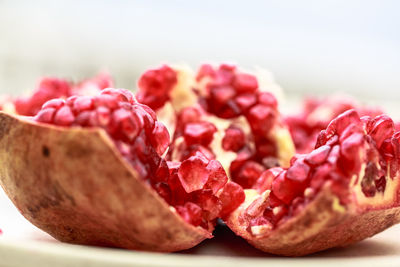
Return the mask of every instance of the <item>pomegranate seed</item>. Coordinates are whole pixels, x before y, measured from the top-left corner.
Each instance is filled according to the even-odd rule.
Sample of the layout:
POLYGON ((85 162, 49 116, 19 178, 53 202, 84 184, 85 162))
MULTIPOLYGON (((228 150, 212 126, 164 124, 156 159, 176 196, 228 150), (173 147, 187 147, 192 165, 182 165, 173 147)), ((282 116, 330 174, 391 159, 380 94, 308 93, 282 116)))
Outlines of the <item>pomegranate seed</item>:
POLYGON ((282 201, 286 204, 290 204, 293 199, 297 196, 298 196, 303 192, 304 188, 300 187, 299 183, 295 181, 290 179, 286 179, 285 174, 286 176, 286 172, 283 172, 279 175, 278 175, 272 183, 272 191, 276 197, 282 201))
POLYGON ((53 120, 56 109, 54 108, 47 108, 40 110, 35 117, 35 120, 39 122, 48 123, 49 123, 53 120))
POLYGON ((182 110, 178 116, 178 122, 179 120, 180 124, 185 125, 188 123, 194 122, 198 122, 200 117, 202 116, 201 112, 198 108, 194 107, 187 107, 182 110))
POLYGON ((249 114, 248 112, 247 118, 253 131, 257 133, 258 134, 265 135, 270 131, 274 121, 275 117, 275 113, 270 107, 263 105, 258 104, 250 109, 249 114))
POLYGON ((63 126, 69 126, 73 123, 75 118, 71 110, 68 106, 62 106, 56 113, 54 117, 54 122, 56 125, 63 126))
POLYGON ((150 140, 151 141, 153 146, 158 154, 161 155, 165 152, 169 145, 170 141, 170 137, 168 131, 165 126, 161 123, 157 121, 156 120, 150 140))
POLYGON ((196 123, 188 123, 185 128, 184 131, 184 136, 185 140, 188 145, 197 144, 201 144, 205 146, 207 146, 212 140, 214 134, 217 130, 215 126, 211 123, 207 122, 198 122, 196 123))
POLYGON ((73 104, 72 110, 76 113, 79 113, 86 110, 91 110, 93 107, 93 101, 92 97, 86 96, 81 96, 77 98, 76 98, 73 104))
POLYGON ((221 218, 223 218, 239 207, 241 203, 245 200, 245 195, 242 187, 237 184, 233 182, 228 182, 224 187, 219 197, 220 197, 220 201, 222 202, 222 210, 220 214, 221 218))
POLYGON ((309 164, 314 166, 324 163, 327 158, 329 154, 331 147, 327 145, 324 145, 314 150, 309 154, 305 157, 305 161, 309 164))
POLYGON ((385 139, 390 138, 394 133, 394 124, 392 120, 392 119, 385 115, 379 115, 381 116, 377 116, 372 122, 372 126, 371 129, 369 133, 375 141, 378 148, 380 148, 380 147, 385 139))
POLYGON ((235 98, 235 102, 242 112, 246 112, 250 107, 257 103, 257 100, 255 95, 253 94, 241 94, 235 98))
POLYGON ((198 155, 193 156, 182 162, 180 167, 178 171, 178 176, 184 189, 188 193, 198 190, 203 189, 209 178, 209 172, 206 168, 208 164, 207 160, 203 157, 198 155))
POLYGON ((50 108, 54 108, 57 109, 64 105, 65 105, 65 101, 62 99, 53 99, 51 100, 50 100, 43 104, 42 109, 50 108))
POLYGON ((233 177, 232 177, 236 183, 240 184, 243 188, 251 188, 256 182, 264 170, 264 167, 258 163, 254 161, 246 161, 241 168, 238 174, 233 177))
POLYGON ((209 176, 208 180, 206 184, 206 187, 212 189, 212 190, 214 194, 218 192, 226 183, 228 180, 228 178, 223 167, 222 167, 221 163, 215 160, 210 160, 210 161, 207 166, 207 170, 209 171, 209 176))
POLYGON ((268 92, 259 92, 258 95, 258 102, 261 104, 269 106, 273 108, 277 108, 278 104, 277 100, 274 95, 268 92))
POLYGON ((185 221, 196 226, 200 225, 202 220, 201 212, 201 208, 197 205, 196 204, 191 202, 188 202, 183 205, 185 206, 177 206, 175 207, 177 211, 182 217, 185 221))
POLYGON ((333 120, 332 121, 327 127, 326 133, 327 132, 328 133, 328 137, 334 133, 336 133, 340 135, 351 123, 356 123, 360 122, 360 118, 357 112, 353 109, 346 111, 341 114, 333 120))
POLYGON ((283 170, 283 169, 279 167, 274 167, 276 168, 271 168, 263 172, 254 185, 253 188, 258 190, 258 192, 263 192, 272 188, 272 183, 276 176, 277 177, 283 170))
POLYGON ((255 76, 248 74, 242 73, 238 73, 240 74, 236 74, 233 81, 233 85, 235 88, 239 93, 248 92, 252 93, 253 92, 257 90, 258 86, 258 82, 255 76))
POLYGON ((206 212, 205 216, 207 220, 212 220, 216 219, 221 211, 222 207, 221 201, 215 196, 211 190, 200 190, 202 191, 197 191, 194 197, 196 203, 206 212))
POLYGON ((224 150, 237 152, 239 150, 245 145, 245 136, 243 131, 239 128, 234 126, 231 126, 225 130, 225 135, 222 141, 222 146, 224 150))
POLYGON ((286 179, 291 180, 297 182, 302 185, 306 182, 309 176, 310 168, 305 162, 304 164, 304 159, 300 159, 296 160, 294 164, 287 170, 286 175, 286 179))
POLYGON ((149 106, 153 109, 156 110, 162 107, 169 98, 169 93, 176 84, 177 82, 177 74, 171 67, 164 65, 158 68, 150 70, 144 73, 139 79, 138 86, 140 89, 136 96, 139 102, 149 106))
POLYGON ((232 87, 228 86, 223 86, 221 87, 217 87, 210 90, 210 96, 212 99, 214 105, 219 105, 217 106, 223 105, 235 95, 236 93, 232 87))
POLYGON ((209 64, 203 64, 199 69, 196 78, 196 80, 199 81, 205 77, 213 77, 215 76, 215 72, 213 67, 209 64))

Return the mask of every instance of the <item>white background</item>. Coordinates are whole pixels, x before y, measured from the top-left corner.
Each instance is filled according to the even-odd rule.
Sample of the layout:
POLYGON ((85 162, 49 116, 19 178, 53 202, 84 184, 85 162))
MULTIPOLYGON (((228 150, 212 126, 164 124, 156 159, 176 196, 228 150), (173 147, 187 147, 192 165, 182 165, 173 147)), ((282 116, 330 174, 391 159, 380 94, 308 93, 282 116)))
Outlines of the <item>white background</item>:
POLYGON ((76 79, 95 74, 98 70, 107 69, 116 77, 118 86, 132 89, 139 74, 148 67, 156 66, 161 62, 186 62, 195 67, 204 61, 234 61, 245 67, 260 66, 271 70, 288 95, 323 94, 335 92, 346 92, 365 99, 382 100, 400 100, 400 1, 323 0, 289 1, 234 1, 230 0, 216 1, 122 1, 0 1, 0 92, 14 94, 31 89, 40 75, 57 75, 76 79))

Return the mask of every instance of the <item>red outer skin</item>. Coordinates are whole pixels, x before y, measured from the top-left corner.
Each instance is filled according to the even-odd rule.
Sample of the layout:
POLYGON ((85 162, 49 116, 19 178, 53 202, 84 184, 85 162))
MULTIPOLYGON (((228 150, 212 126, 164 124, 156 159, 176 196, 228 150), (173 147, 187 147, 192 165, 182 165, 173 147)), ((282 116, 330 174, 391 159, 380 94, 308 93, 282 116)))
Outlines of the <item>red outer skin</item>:
POLYGON ((0 113, 0 183, 6 193, 25 218, 60 241, 79 244, 120 247, 131 249, 169 252, 191 248, 207 238, 212 238, 211 233, 199 227, 195 227, 187 223, 144 182, 140 178, 136 172, 122 157, 105 131, 98 129, 64 128, 40 124, 26 120, 21 117, 0 113))
POLYGON ((279 223, 275 229, 270 231, 265 235, 257 238, 253 236, 243 227, 241 214, 244 212, 245 207, 241 206, 236 211, 231 214, 227 220, 228 226, 237 234, 244 238, 255 247, 263 251, 278 255, 291 256, 301 256, 334 247, 343 247, 357 242, 374 235, 386 229, 391 226, 400 222, 400 207, 377 210, 360 210, 355 203, 351 203, 346 206, 346 210, 340 211, 333 208, 333 204, 339 199, 330 191, 330 189, 327 185, 299 214, 283 222, 279 223))

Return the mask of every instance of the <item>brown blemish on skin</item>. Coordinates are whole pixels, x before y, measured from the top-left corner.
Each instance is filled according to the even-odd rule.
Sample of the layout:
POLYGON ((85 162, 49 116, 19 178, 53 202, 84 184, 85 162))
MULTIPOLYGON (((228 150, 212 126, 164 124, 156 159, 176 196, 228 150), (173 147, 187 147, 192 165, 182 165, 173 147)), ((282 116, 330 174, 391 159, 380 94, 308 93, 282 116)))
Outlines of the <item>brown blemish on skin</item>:
POLYGON ((45 145, 43 145, 42 149, 42 153, 44 157, 49 157, 50 156, 50 152, 49 148, 45 145))

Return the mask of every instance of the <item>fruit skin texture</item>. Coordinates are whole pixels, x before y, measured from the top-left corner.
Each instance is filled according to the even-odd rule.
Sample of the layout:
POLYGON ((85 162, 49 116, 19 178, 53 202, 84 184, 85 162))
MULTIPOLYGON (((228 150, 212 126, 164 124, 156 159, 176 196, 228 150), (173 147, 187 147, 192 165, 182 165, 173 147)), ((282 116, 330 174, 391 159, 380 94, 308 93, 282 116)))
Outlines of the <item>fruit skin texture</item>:
POLYGON ((122 157, 105 131, 97 129, 65 128, 39 124, 0 112, 0 183, 6 193, 25 218, 60 241, 78 244, 109 246, 141 250, 169 252, 191 248, 205 239, 212 237, 211 233, 200 227, 195 227, 187 223, 175 212, 171 212, 170 207, 159 195, 143 182, 137 173, 122 157))

